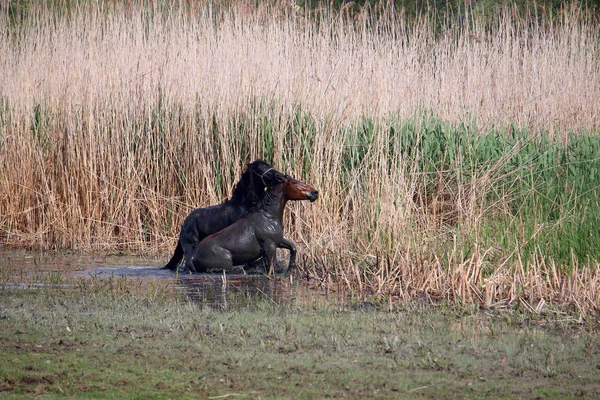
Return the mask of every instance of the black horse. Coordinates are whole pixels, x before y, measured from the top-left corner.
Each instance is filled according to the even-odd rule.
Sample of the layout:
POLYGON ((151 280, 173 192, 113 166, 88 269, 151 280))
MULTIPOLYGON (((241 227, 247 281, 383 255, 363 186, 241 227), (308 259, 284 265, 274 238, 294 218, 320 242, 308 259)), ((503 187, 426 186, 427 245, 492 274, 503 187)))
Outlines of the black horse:
POLYGON ((318 191, 310 186, 291 177, 287 176, 284 182, 270 187, 266 191, 262 200, 250 211, 236 222, 220 231, 207 237, 200 242, 191 260, 191 270, 195 272, 204 272, 217 269, 227 271, 235 265, 244 265, 265 256, 270 267, 269 274, 273 271, 277 248, 284 248, 290 250, 290 259, 288 268, 295 268, 296 248, 294 243, 284 238, 283 233, 283 214, 285 206, 288 200, 306 200, 315 201, 318 197, 318 191))
POLYGON ((199 243, 206 237, 234 223, 262 199, 265 193, 265 188, 284 181, 286 176, 275 169, 263 160, 259 159, 249 164, 246 170, 235 187, 231 199, 221 204, 204 208, 196 208, 188 215, 184 221, 177 246, 171 259, 162 269, 176 270, 182 259, 185 255, 185 265, 187 270, 191 271, 191 259, 199 243))

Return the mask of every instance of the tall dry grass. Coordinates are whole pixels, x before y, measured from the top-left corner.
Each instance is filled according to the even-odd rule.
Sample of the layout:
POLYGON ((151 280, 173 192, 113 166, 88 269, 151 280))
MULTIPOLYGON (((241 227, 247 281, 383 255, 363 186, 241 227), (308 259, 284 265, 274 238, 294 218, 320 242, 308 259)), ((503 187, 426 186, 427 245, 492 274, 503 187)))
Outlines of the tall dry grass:
POLYGON ((4 14, 0 19, 0 238, 5 246, 40 246, 46 248, 104 249, 120 247, 166 254, 174 247, 181 222, 192 208, 218 203, 229 195, 246 162, 264 156, 279 169, 302 178, 319 189, 322 195, 317 204, 291 204, 287 232, 300 246, 305 262, 303 272, 327 283, 342 282, 353 288, 410 297, 420 292, 488 305, 519 300, 534 306, 555 300, 575 301, 583 311, 598 307, 600 287, 596 260, 578 261, 566 268, 541 254, 524 264, 518 257, 524 242, 516 241, 511 252, 481 238, 480 228, 486 217, 504 212, 510 193, 501 194, 492 205, 486 201, 501 168, 492 163, 462 179, 459 171, 449 198, 444 173, 439 173, 438 196, 423 195, 417 158, 404 158, 391 128, 413 123, 416 136, 427 134, 420 121, 426 113, 451 124, 476 123, 480 130, 511 125, 528 128, 533 136, 547 130, 559 143, 568 140, 567 131, 598 131, 600 118, 600 80, 598 28, 577 9, 567 10, 557 19, 538 22, 515 19, 508 10, 494 17, 494 25, 472 24, 446 27, 437 35, 430 20, 423 18, 407 26, 399 14, 376 19, 366 11, 353 14, 323 10, 310 15, 294 7, 237 3, 227 7, 153 2, 135 6, 98 1, 74 6, 61 16, 42 2, 17 24, 4 14), (447 207, 461 226, 446 221, 447 207))

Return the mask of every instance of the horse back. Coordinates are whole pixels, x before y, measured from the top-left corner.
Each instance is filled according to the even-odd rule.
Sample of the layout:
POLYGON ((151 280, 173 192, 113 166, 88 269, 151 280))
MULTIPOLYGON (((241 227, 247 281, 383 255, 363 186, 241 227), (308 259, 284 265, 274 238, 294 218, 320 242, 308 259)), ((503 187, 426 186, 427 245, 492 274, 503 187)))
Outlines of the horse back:
POLYGON ((186 218, 183 224, 180 236, 180 240, 184 245, 188 243, 193 244, 200 242, 205 238, 223 229, 237 221, 246 211, 245 207, 235 204, 231 204, 231 200, 221 204, 193 210, 186 218))

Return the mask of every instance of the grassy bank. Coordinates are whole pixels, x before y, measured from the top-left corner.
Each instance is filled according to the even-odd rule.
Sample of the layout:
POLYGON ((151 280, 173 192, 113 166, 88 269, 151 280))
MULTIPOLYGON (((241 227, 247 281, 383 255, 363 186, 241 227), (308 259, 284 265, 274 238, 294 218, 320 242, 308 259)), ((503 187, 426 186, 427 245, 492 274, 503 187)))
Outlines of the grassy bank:
POLYGON ((4 361, 0 366, 0 388, 3 398, 19 398, 34 395, 112 398, 167 397, 171 398, 233 396, 240 398, 320 398, 324 397, 415 398, 479 398, 485 396, 496 398, 559 398, 578 396, 593 398, 600 395, 597 368, 600 363, 597 332, 564 315, 533 316, 529 313, 487 313, 468 308, 450 308, 443 306, 395 305, 393 311, 363 311, 349 307, 328 305, 320 302, 282 306, 258 303, 253 311, 218 312, 182 301, 105 290, 92 295, 75 291, 37 290, 33 291, 3 291, 0 297, 0 347, 4 361))
POLYGON ((484 21, 443 25, 424 16, 409 23, 392 15, 373 22, 365 9, 360 19, 334 10, 307 11, 294 7, 234 3, 227 7, 152 4, 73 3, 66 9, 32 2, 16 23, 11 15, 0 15, 0 164, 0 243, 5 246, 87 250, 119 249, 166 254, 174 248, 181 223, 191 208, 219 203, 228 196, 246 163, 260 156, 319 189, 322 198, 314 204, 292 204, 286 218, 286 233, 300 245, 301 273, 327 284, 340 282, 355 290, 406 299, 421 295, 498 308, 521 302, 536 310, 554 302, 567 303, 584 313, 598 308, 600 288, 597 177, 600 166, 597 101, 600 96, 599 46, 596 23, 578 8, 567 8, 550 17, 518 17, 505 8, 484 21))

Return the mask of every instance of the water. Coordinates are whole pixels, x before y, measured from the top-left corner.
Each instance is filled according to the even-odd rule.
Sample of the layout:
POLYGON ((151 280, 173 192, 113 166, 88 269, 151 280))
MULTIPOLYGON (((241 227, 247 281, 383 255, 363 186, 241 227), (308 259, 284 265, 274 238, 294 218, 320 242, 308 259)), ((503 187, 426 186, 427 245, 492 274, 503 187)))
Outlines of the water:
POLYGON ((298 290, 306 293, 307 287, 298 285, 291 277, 270 277, 263 274, 178 274, 168 270, 160 270, 166 260, 144 257, 113 254, 83 254, 63 252, 37 252, 0 250, 0 290, 33 289, 45 287, 76 288, 87 291, 94 290, 98 291, 109 286, 113 288, 117 286, 135 291, 160 289, 167 295, 179 296, 207 307, 226 310, 254 307, 263 304, 282 304, 291 303, 296 300, 298 290))

